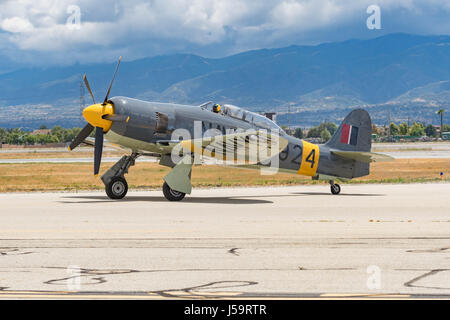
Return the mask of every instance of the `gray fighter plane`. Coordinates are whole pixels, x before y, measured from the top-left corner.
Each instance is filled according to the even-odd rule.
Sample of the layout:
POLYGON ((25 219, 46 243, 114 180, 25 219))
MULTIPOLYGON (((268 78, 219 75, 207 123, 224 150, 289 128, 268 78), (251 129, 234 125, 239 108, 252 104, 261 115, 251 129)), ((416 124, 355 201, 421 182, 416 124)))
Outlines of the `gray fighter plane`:
POLYGON ((191 170, 196 156, 224 161, 233 160, 235 165, 257 168, 267 167, 276 162, 277 170, 291 172, 312 177, 313 180, 329 180, 332 194, 339 194, 341 189, 336 180, 345 180, 368 175, 371 162, 393 160, 388 156, 371 152, 371 120, 368 112, 362 109, 355 109, 347 115, 331 139, 325 144, 317 145, 288 135, 274 122, 263 116, 232 105, 214 105, 210 102, 198 106, 142 101, 126 97, 109 97, 111 90, 121 59, 120 57, 115 72, 103 103, 96 103, 88 81, 84 74, 84 81, 94 103, 83 110, 83 115, 88 123, 71 143, 68 150, 72 150, 83 142, 94 146, 94 175, 99 174, 104 138, 110 143, 130 151, 129 155, 124 156, 101 177, 108 197, 112 199, 121 199, 127 194, 128 186, 124 176, 139 156, 150 156, 159 158, 159 164, 173 169, 164 177, 163 192, 167 200, 178 201, 191 193, 191 170), (91 143, 88 137, 95 128, 95 141, 91 143), (184 133, 177 136, 176 131, 184 133))

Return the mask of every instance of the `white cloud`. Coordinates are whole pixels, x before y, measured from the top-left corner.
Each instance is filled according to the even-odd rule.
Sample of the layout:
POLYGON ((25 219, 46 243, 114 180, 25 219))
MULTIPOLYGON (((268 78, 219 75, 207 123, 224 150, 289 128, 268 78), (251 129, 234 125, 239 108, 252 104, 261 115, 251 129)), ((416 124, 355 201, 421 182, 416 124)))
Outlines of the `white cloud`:
MULTIPOLYGON (((367 5, 375 4, 373 0, 210 0, 96 0, 8 0, 0 2, 0 34, 5 34, 0 41, 9 41, 8 45, 0 43, 1 47, 17 48, 4 53, 14 59, 32 59, 54 63, 70 63, 78 60, 83 62, 107 60, 113 60, 118 53, 127 54, 132 58, 179 51, 191 51, 202 54, 222 55, 251 48, 270 47, 295 43, 329 41, 357 36, 370 37, 368 31, 364 29, 367 5), (81 24, 79 29, 68 28, 65 23, 68 17, 67 8, 75 4, 81 8, 81 24)), ((450 34, 449 14, 450 8, 449 0, 432 0, 425 2, 418 0, 380 0, 375 3, 381 6, 382 19, 392 19, 382 22, 385 32, 437 33, 450 34)))
POLYGON ((1 28, 6 31, 13 33, 27 33, 32 32, 34 28, 32 24, 27 19, 19 17, 11 17, 13 18, 8 18, 4 19, 1 23, 1 28))

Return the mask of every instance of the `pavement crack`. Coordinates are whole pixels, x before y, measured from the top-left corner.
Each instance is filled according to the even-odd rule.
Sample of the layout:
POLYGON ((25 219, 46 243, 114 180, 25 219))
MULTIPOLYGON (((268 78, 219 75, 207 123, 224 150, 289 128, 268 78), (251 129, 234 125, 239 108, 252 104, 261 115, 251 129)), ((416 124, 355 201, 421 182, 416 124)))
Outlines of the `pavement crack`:
POLYGON ((419 276, 414 278, 411 280, 404 283, 404 286, 409 287, 424 288, 435 289, 446 290, 450 289, 450 288, 439 287, 435 287, 416 285, 415 283, 419 281, 419 280, 423 280, 423 279, 439 273, 440 272, 446 271, 450 271, 450 269, 434 269, 432 270, 427 272, 419 276))
POLYGON ((29 251, 23 252, 19 251, 21 250, 17 248, 0 248, 0 256, 13 255, 25 255, 33 253, 34 252, 29 251))
POLYGON ((219 298, 227 295, 227 293, 230 295, 239 295, 243 292, 226 292, 225 294, 222 292, 206 291, 211 290, 237 288, 250 286, 259 284, 255 281, 239 281, 229 280, 225 281, 212 282, 202 285, 190 287, 179 289, 172 289, 157 291, 152 291, 152 293, 157 294, 164 297, 173 298, 177 297, 182 298, 202 299, 206 297, 209 298, 219 298))
MULTIPOLYGON (((90 283, 82 283, 85 284, 99 284, 106 283, 107 281, 104 276, 110 275, 135 273, 141 271, 130 269, 107 269, 103 270, 97 269, 93 269, 79 268, 79 272, 67 277, 52 279, 44 282, 45 284, 62 285, 66 285, 70 279, 83 278, 88 278, 94 281, 90 283)), ((55 267, 54 268, 61 269, 63 268, 55 267)))
POLYGON ((427 253, 442 252, 448 250, 450 250, 450 247, 443 247, 443 248, 425 249, 416 249, 408 250, 405 252, 422 253, 427 253))

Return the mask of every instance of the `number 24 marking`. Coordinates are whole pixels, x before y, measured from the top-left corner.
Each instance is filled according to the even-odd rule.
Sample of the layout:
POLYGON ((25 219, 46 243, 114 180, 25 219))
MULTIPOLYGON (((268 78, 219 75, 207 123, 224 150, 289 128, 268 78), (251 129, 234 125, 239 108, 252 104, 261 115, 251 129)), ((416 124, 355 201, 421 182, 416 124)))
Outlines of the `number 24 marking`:
POLYGON ((315 164, 315 149, 312 149, 312 150, 309 154, 305 160, 305 162, 311 163, 311 168, 313 168, 315 164))
MULTIPOLYGON (((301 163, 300 159, 302 155, 302 149, 299 145, 295 145, 292 150, 298 149, 299 153, 290 161, 295 164, 299 164, 301 163)), ((311 163, 311 168, 313 168, 315 164, 315 149, 312 149, 310 153, 308 155, 305 160, 305 162, 311 163)), ((281 160, 283 161, 287 159, 289 152, 289 147, 286 148, 286 149, 282 151, 279 155, 281 160)))

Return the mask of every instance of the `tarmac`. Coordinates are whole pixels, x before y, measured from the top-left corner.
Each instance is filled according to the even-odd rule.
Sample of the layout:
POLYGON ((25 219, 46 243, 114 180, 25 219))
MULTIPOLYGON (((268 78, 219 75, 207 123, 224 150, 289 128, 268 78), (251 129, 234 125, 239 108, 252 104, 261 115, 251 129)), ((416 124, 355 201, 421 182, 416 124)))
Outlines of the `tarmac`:
POLYGON ((117 299, 165 299, 170 298, 269 299, 424 298, 450 298, 450 183, 434 183, 430 184, 372 185, 342 185, 342 193, 337 196, 331 195, 327 185, 306 186, 211 189, 196 189, 181 202, 167 202, 160 191, 132 191, 121 201, 110 201, 103 192, 61 193, 16 193, 0 194, 0 299, 117 299))
MULTIPOLYGON (((388 155, 398 159, 450 159, 450 142, 440 142, 436 143, 430 142, 417 142, 413 143, 374 143, 372 146, 372 152, 376 152, 388 155)), ((93 157, 82 157, 76 156, 68 158, 62 157, 34 157, 34 154, 57 153, 65 153, 70 152, 65 148, 30 148, 4 149, 0 148, 0 155, 4 153, 10 153, 27 154, 30 156, 26 158, 21 157, 8 159, 9 158, 0 159, 0 164, 15 164, 38 163, 88 163, 93 162, 93 157)), ((93 147, 79 147, 72 151, 74 154, 82 152, 93 152, 93 147)), ((117 162, 121 157, 103 157, 101 162, 108 163, 112 163, 117 162)), ((146 157, 141 157, 136 161, 141 162, 158 162, 158 158, 146 157)), ((104 151, 114 151, 115 149, 105 146, 104 151)), ((209 160, 207 162, 212 164, 213 162, 209 160)))

